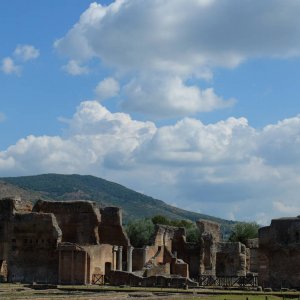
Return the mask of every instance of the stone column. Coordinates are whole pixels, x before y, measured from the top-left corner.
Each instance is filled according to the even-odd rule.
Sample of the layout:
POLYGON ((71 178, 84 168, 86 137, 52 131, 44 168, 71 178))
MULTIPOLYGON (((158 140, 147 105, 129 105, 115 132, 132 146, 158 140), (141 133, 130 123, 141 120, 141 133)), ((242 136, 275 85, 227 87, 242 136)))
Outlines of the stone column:
POLYGON ((128 246, 127 249, 127 270, 128 272, 132 272, 132 254, 134 247, 130 246, 128 246))
POLYGON ((147 255, 149 248, 150 247, 146 246, 144 247, 143 258, 143 263, 144 267, 147 262, 147 255))
POLYGON ((118 246, 113 246, 112 251, 113 252, 112 255, 113 253, 112 260, 112 271, 115 271, 117 268, 117 256, 118 246))
POLYGON ((117 269, 118 271, 122 271, 122 258, 123 246, 119 246, 118 249, 118 265, 117 269))

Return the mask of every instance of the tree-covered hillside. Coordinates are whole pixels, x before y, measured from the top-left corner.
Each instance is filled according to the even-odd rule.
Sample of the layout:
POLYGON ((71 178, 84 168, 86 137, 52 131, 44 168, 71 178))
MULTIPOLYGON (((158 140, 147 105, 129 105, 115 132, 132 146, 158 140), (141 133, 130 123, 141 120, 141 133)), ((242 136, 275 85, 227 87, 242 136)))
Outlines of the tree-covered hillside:
POLYGON ((44 175, 13 177, 6 177, 0 178, 1 181, 6 182, 25 190, 33 192, 35 201, 38 192, 41 198, 57 200, 90 200, 98 202, 101 206, 117 206, 122 208, 125 221, 138 218, 150 218, 156 215, 163 215, 172 219, 185 219, 193 221, 200 219, 212 220, 221 224, 223 233, 227 235, 229 233, 234 222, 206 215, 188 211, 168 205, 164 202, 134 191, 119 184, 89 175, 72 175, 50 174, 42 174, 44 175))

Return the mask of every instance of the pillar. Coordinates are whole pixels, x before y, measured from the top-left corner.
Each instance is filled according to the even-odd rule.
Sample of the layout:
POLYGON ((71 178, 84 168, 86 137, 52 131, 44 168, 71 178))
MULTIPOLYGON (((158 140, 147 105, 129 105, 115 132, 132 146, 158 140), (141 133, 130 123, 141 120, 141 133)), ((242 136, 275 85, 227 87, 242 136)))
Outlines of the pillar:
POLYGON ((132 272, 132 253, 134 248, 132 246, 128 246, 127 249, 127 270, 128 272, 132 272))
POLYGON ((124 247, 120 246, 118 248, 118 265, 117 269, 118 271, 122 271, 122 256, 123 248, 124 247))
POLYGON ((146 246, 144 247, 143 258, 143 263, 144 267, 147 262, 147 256, 149 248, 150 247, 146 246))
POLYGON ((112 269, 114 272, 117 268, 117 256, 118 246, 113 246, 112 250, 113 254, 112 259, 112 269))

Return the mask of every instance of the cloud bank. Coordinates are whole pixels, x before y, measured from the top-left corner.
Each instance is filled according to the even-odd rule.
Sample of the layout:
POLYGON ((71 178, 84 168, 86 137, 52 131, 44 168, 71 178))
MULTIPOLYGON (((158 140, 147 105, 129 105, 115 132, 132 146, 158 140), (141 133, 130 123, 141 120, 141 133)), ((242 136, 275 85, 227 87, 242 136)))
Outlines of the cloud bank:
POLYGON ((286 215, 295 215, 300 208, 298 198, 300 159, 299 149, 300 143, 300 116, 283 120, 275 124, 270 124, 261 130, 257 130, 250 126, 245 118, 232 118, 212 124, 204 124, 199 120, 192 118, 185 118, 170 126, 157 127, 154 123, 133 120, 127 113, 112 113, 96 101, 82 102, 71 119, 66 121, 67 127, 63 136, 28 136, 0 153, 0 174, 14 175, 50 172, 93 174, 119 182, 185 208, 229 218, 255 219, 262 223, 267 223, 271 217, 286 215))
POLYGON ((226 0, 222 1, 210 0, 196 0, 184 1, 180 0, 164 1, 117 0, 108 6, 92 3, 66 35, 54 43, 57 51, 73 60, 85 62, 95 58, 100 60, 102 65, 109 67, 112 71, 112 76, 117 75, 127 80, 121 90, 122 108, 130 112, 137 111, 152 117, 159 112, 159 117, 176 117, 221 109, 234 104, 233 99, 224 99, 215 92, 212 86, 208 89, 200 89, 199 79, 212 79, 214 69, 219 67, 234 68, 247 59, 266 57, 282 58, 299 57, 300 51, 300 22, 298 17, 300 12, 300 2, 292 0, 279 0, 253 1, 226 0), (197 81, 197 85, 188 85, 190 77, 197 81))

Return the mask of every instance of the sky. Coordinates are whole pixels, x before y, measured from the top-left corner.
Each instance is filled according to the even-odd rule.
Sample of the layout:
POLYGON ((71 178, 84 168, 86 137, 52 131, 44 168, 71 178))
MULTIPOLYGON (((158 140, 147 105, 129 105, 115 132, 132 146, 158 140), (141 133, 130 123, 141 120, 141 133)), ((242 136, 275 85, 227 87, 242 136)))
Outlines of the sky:
POLYGON ((2 0, 0 4, 0 176, 19 176, 45 173, 90 174, 116 182, 181 208, 233 220, 253 221, 267 225, 272 218, 300 215, 299 191, 300 179, 300 2, 293 0, 188 0, 117 0, 113 1, 61 0, 44 1, 36 0, 2 0))

